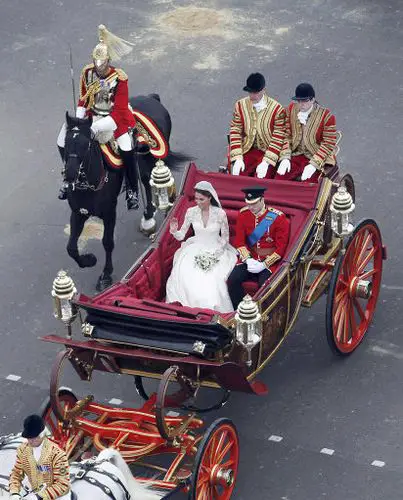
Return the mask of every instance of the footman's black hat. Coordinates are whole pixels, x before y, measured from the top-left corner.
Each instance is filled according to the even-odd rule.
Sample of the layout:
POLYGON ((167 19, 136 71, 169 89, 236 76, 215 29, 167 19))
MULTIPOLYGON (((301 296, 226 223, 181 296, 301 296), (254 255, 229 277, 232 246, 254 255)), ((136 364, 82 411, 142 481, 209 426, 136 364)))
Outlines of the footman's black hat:
POLYGON ((257 201, 259 199, 264 196, 264 192, 266 191, 266 187, 256 186, 251 186, 253 187, 243 188, 242 190, 245 194, 245 201, 248 203, 253 203, 257 201))
POLYGON ((36 438, 42 433, 45 428, 44 420, 41 416, 33 414, 29 416, 24 420, 23 424, 24 428, 22 434, 23 438, 31 439, 36 438))
POLYGON ((311 84, 307 83, 302 83, 297 86, 295 92, 295 96, 291 99, 297 101, 299 100, 304 101, 306 101, 312 99, 315 97, 315 93, 314 89, 311 84))
POLYGON ((252 73, 247 79, 246 84, 243 88, 244 91, 248 92, 252 92, 254 93, 259 92, 264 89, 266 84, 264 76, 260 73, 252 73))

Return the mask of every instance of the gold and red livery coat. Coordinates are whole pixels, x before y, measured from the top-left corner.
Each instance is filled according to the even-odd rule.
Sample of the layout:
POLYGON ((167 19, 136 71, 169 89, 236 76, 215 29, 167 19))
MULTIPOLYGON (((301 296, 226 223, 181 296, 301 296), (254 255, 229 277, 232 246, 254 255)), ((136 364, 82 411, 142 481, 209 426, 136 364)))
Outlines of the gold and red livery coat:
MULTIPOLYGON (((112 99, 113 101, 113 107, 110 113, 118 128, 114 131, 114 137, 117 138, 128 132, 129 129, 134 128, 136 122, 132 113, 129 108, 128 78, 123 70, 110 66, 108 73, 102 80, 110 86, 116 82, 112 99)), ((91 110, 94 104, 94 100, 95 96, 99 91, 101 87, 100 79, 96 74, 94 64, 89 64, 83 68, 80 79, 80 97, 77 106, 86 108, 88 117, 92 114, 91 110)))
MULTIPOLYGON (((325 164, 334 165, 336 164, 335 152, 337 139, 336 120, 334 115, 326 108, 315 103, 305 127, 298 121, 298 108, 293 101, 287 109, 286 118, 286 130, 287 132, 280 158, 291 158, 291 164, 293 156, 303 155, 308 159, 307 163, 311 163, 320 171, 325 164)), ((286 179, 283 175, 281 178, 286 179)))
MULTIPOLYGON (((284 147, 284 140, 286 135, 285 122, 285 111, 281 104, 265 94, 264 97, 266 107, 258 113, 254 107, 249 97, 242 98, 235 103, 233 117, 230 127, 230 160, 235 161, 248 153, 249 151, 256 150, 262 151, 262 159, 266 160, 271 166, 275 166, 284 147)), ((248 159, 244 157, 245 165, 248 159)))
POLYGON ((56 444, 45 436, 40 458, 37 462, 34 457, 32 447, 27 443, 21 444, 17 450, 16 462, 10 475, 9 484, 10 494, 19 494, 21 489, 23 479, 26 475, 33 491, 38 492, 43 484, 47 485, 45 489, 38 495, 45 500, 54 500, 67 494, 70 490, 69 467, 65 452, 56 444))
POLYGON ((265 206, 259 214, 255 215, 250 211, 248 206, 241 209, 237 219, 234 245, 239 253, 240 259, 243 263, 248 258, 253 258, 264 263, 268 269, 277 261, 283 257, 288 244, 290 232, 290 223, 285 214, 279 210, 274 208, 265 206), (252 234, 256 227, 265 217, 270 212, 276 214, 277 216, 266 233, 251 247, 248 242, 248 236, 252 234))

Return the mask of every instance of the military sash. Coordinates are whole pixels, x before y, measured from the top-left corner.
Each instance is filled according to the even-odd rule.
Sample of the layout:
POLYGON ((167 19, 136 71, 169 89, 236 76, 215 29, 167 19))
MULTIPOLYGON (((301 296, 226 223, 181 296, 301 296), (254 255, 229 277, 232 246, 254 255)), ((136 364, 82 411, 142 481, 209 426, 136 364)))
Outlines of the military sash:
POLYGON ((257 225, 252 233, 247 237, 248 243, 251 246, 255 245, 263 236, 267 232, 269 231, 270 227, 275 220, 277 218, 278 214, 269 211, 261 222, 257 225))

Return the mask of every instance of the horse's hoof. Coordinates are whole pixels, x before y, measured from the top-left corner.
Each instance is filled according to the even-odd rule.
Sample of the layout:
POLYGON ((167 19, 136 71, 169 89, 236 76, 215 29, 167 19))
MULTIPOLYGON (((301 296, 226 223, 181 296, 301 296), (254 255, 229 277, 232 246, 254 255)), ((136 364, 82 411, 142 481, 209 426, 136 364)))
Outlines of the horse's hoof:
POLYGON ((79 266, 82 268, 90 267, 94 267, 96 265, 97 261, 97 259, 95 255, 90 253, 89 254, 85 254, 80 257, 79 266))
POLYGON ((155 233, 156 226, 156 222, 154 218, 146 219, 144 218, 146 217, 142 217, 140 225, 139 230, 143 235, 149 236, 154 233, 155 233))
POLYGON ((107 288, 112 285, 112 277, 109 275, 105 276, 103 275, 99 277, 99 278, 96 285, 96 289, 98 292, 102 292, 103 291, 107 288))

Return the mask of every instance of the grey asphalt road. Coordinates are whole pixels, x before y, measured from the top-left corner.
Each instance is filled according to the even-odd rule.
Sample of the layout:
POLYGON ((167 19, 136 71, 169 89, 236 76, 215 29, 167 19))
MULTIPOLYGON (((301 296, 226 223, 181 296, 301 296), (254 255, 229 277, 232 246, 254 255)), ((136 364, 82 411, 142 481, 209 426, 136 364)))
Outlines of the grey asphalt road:
MULTIPOLYGON (((69 271, 81 292, 93 293, 104 253, 96 238, 84 242, 101 260, 96 268, 82 271, 67 257, 65 228, 69 215, 67 206, 56 198, 60 164, 54 142, 66 109, 73 109, 68 63, 68 43, 72 46, 77 81, 80 66, 87 63, 96 39, 96 26, 101 22, 136 45, 132 54, 121 64, 129 75, 131 94, 158 92, 173 118, 172 148, 192 153, 205 170, 215 169, 223 160, 232 106, 250 72, 259 70, 267 76, 269 92, 285 105, 299 81, 311 81, 317 90, 317 98, 333 110, 344 135, 339 160, 343 170, 353 173, 357 191, 357 219, 371 216, 379 222, 389 254, 384 271, 383 286, 373 327, 358 351, 347 360, 334 359, 325 340, 325 304, 322 300, 311 310, 303 310, 294 331, 260 378, 271 388, 268 397, 260 398, 235 394, 219 415, 231 417, 238 427, 241 441, 241 460, 235 499, 278 500, 370 500, 402 498, 403 444, 401 384, 403 349, 401 333, 403 292, 401 202, 403 150, 402 13, 401 1, 347 0, 229 0, 197 2, 163 0, 135 1, 20 0, 0 3, 1 64, 0 97, 0 290, 0 434, 18 430, 25 415, 36 410, 47 394, 50 366, 57 350, 36 338, 59 327, 52 317, 50 291, 53 278, 60 267, 69 271)), ((119 278, 148 244, 137 232, 140 214, 127 213, 121 201, 116 233, 115 278, 119 278)), ((130 378, 98 376, 89 390, 67 372, 65 382, 77 391, 93 391, 101 402, 114 398, 137 403, 130 378)))

